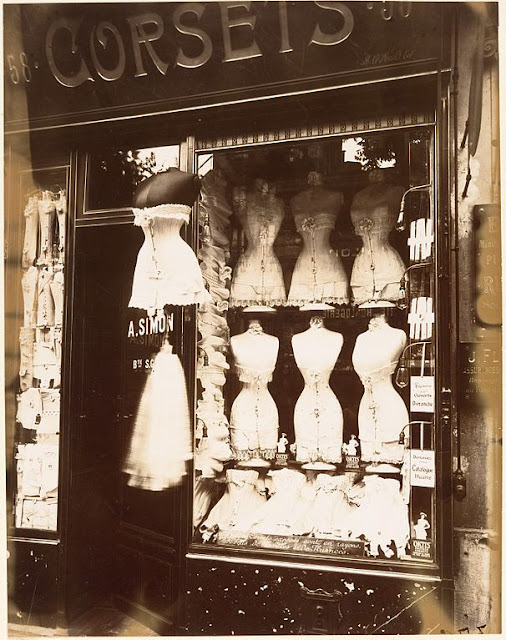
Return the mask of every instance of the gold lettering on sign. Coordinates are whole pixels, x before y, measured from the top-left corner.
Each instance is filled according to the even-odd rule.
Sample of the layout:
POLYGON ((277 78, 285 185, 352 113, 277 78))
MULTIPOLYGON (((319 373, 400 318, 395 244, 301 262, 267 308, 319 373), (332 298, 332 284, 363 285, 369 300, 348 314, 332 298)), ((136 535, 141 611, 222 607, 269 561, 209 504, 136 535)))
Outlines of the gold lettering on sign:
POLYGON ((251 2, 219 2, 220 7, 225 55, 223 61, 228 62, 248 59, 263 56, 254 38, 249 46, 244 47, 237 49, 233 49, 231 34, 232 28, 243 26, 248 26, 253 33, 256 22, 256 16, 249 14, 242 17, 230 18, 229 13, 231 9, 243 8, 249 13, 251 2))
POLYGON ((164 31, 164 26, 162 18, 157 13, 147 12, 127 19, 130 25, 136 68, 135 78, 148 75, 143 65, 141 49, 141 45, 144 44, 148 53, 159 72, 165 76, 169 65, 159 57, 151 43, 160 39, 164 31), (148 34, 144 27, 148 25, 154 25, 155 29, 152 33, 148 34))
POLYGON ((54 77, 61 85, 72 88, 79 86, 88 80, 93 82, 94 78, 90 74, 89 70, 81 55, 80 59, 81 63, 78 72, 71 76, 65 75, 58 67, 54 58, 53 51, 53 42, 56 32, 60 30, 66 30, 70 32, 71 36, 71 54, 74 55, 80 53, 76 43, 76 36, 79 28, 80 20, 76 19, 72 19, 64 17, 56 20, 51 24, 46 35, 46 55, 50 69, 54 77))
POLYGON ((202 43, 202 51, 199 56, 193 57, 188 56, 179 48, 176 59, 176 65, 189 69, 196 68, 204 65, 211 57, 213 49, 212 40, 206 32, 196 27, 184 26, 181 21, 182 16, 186 13, 192 13, 200 20, 205 9, 204 3, 185 3, 175 9, 173 16, 174 26, 180 33, 198 38, 202 43))
POLYGON ((342 3, 331 1, 314 1, 317 6, 325 10, 329 10, 339 12, 343 19, 344 23, 341 29, 334 33, 324 33, 318 23, 313 33, 312 38, 309 44, 315 44, 329 46, 339 44, 348 38, 352 33, 354 25, 354 18, 352 13, 349 8, 342 3))
POLYGON ((108 21, 103 21, 93 28, 90 38, 90 51, 93 63, 97 72, 101 78, 107 81, 113 81, 121 78, 125 70, 126 58, 125 49, 121 35, 116 27, 108 21), (105 51, 109 38, 106 34, 107 31, 113 35, 118 48, 118 64, 112 69, 106 69, 99 60, 96 49, 96 42, 97 40, 105 51))

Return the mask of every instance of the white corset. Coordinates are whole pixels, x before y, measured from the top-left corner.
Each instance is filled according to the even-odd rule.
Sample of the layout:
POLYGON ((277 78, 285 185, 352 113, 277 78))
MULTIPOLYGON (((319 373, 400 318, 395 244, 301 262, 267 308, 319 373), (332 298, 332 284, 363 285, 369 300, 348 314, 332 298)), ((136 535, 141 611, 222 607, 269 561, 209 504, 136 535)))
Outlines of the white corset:
POLYGON ((43 199, 38 201, 39 221, 40 227, 40 249, 38 263, 40 265, 47 265, 52 261, 53 255, 53 246, 52 248, 56 211, 54 200, 46 197, 43 199))
POLYGON ((25 221, 25 232, 23 249, 22 266, 26 268, 32 266, 37 256, 37 245, 39 221, 38 218, 38 211, 37 198, 32 196, 29 199, 24 211, 25 221))

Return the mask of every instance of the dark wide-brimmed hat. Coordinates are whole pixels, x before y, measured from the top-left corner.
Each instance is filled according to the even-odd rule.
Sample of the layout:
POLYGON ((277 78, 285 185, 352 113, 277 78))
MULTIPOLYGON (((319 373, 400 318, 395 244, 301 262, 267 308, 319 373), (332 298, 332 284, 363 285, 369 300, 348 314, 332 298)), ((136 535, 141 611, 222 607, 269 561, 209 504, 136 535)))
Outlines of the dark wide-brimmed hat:
POLYGON ((169 170, 150 177, 140 183, 134 193, 132 205, 134 208, 141 209, 155 207, 159 205, 174 204, 180 204, 192 206, 198 195, 201 185, 201 181, 197 175, 182 171, 176 168, 170 168, 169 170))

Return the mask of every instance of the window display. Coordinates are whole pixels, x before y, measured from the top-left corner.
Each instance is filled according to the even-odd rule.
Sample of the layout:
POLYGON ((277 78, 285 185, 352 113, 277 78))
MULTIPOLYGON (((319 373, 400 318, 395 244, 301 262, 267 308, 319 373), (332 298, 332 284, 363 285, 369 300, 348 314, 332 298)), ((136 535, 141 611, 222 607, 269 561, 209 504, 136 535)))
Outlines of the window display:
POLYGON ((24 230, 21 262, 22 272, 20 280, 22 295, 22 325, 19 330, 20 362, 16 417, 19 428, 16 447, 17 477, 15 508, 15 526, 19 528, 57 531, 59 438, 60 428, 62 337, 64 317, 64 270, 67 215, 67 167, 38 170, 21 174, 21 197, 24 202, 24 230))
POLYGON ((433 328, 436 316, 432 262, 435 229, 431 188, 433 132, 430 127, 410 127, 349 138, 332 137, 272 144, 253 144, 197 154, 197 167, 202 177, 202 199, 199 210, 201 269, 212 300, 200 306, 198 314, 194 546, 203 552, 213 549, 276 550, 285 556, 370 558, 380 562, 434 561, 435 420, 433 328))

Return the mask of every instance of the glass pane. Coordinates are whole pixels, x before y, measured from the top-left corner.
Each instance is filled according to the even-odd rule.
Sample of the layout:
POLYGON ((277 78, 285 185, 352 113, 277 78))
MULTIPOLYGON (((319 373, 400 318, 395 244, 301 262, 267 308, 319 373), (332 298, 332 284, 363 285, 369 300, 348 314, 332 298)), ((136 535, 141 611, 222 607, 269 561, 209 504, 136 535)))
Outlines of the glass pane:
POLYGON ((171 167, 179 167, 179 160, 180 148, 178 144, 169 146, 131 150, 110 150, 90 156, 88 162, 87 179, 86 212, 94 211, 130 208, 135 189, 142 180, 155 174, 167 170, 171 167))
POLYGON ((65 263, 67 220, 67 166, 21 173, 20 178, 20 198, 23 222, 21 259, 17 267, 16 285, 22 290, 22 307, 17 314, 19 345, 19 380, 16 398, 16 475, 15 528, 57 531, 61 378, 61 365, 64 312, 65 263))
POLYGON ((433 300, 432 251, 430 216, 431 189, 406 190, 429 180, 431 133, 395 131, 345 139, 336 138, 225 150, 199 155, 197 165, 203 177, 200 209, 202 270, 214 302, 199 312, 194 541, 209 546, 274 549, 282 553, 377 559, 381 561, 433 560, 434 423, 433 300), (416 166, 411 170, 410 159, 416 155, 416 166))

